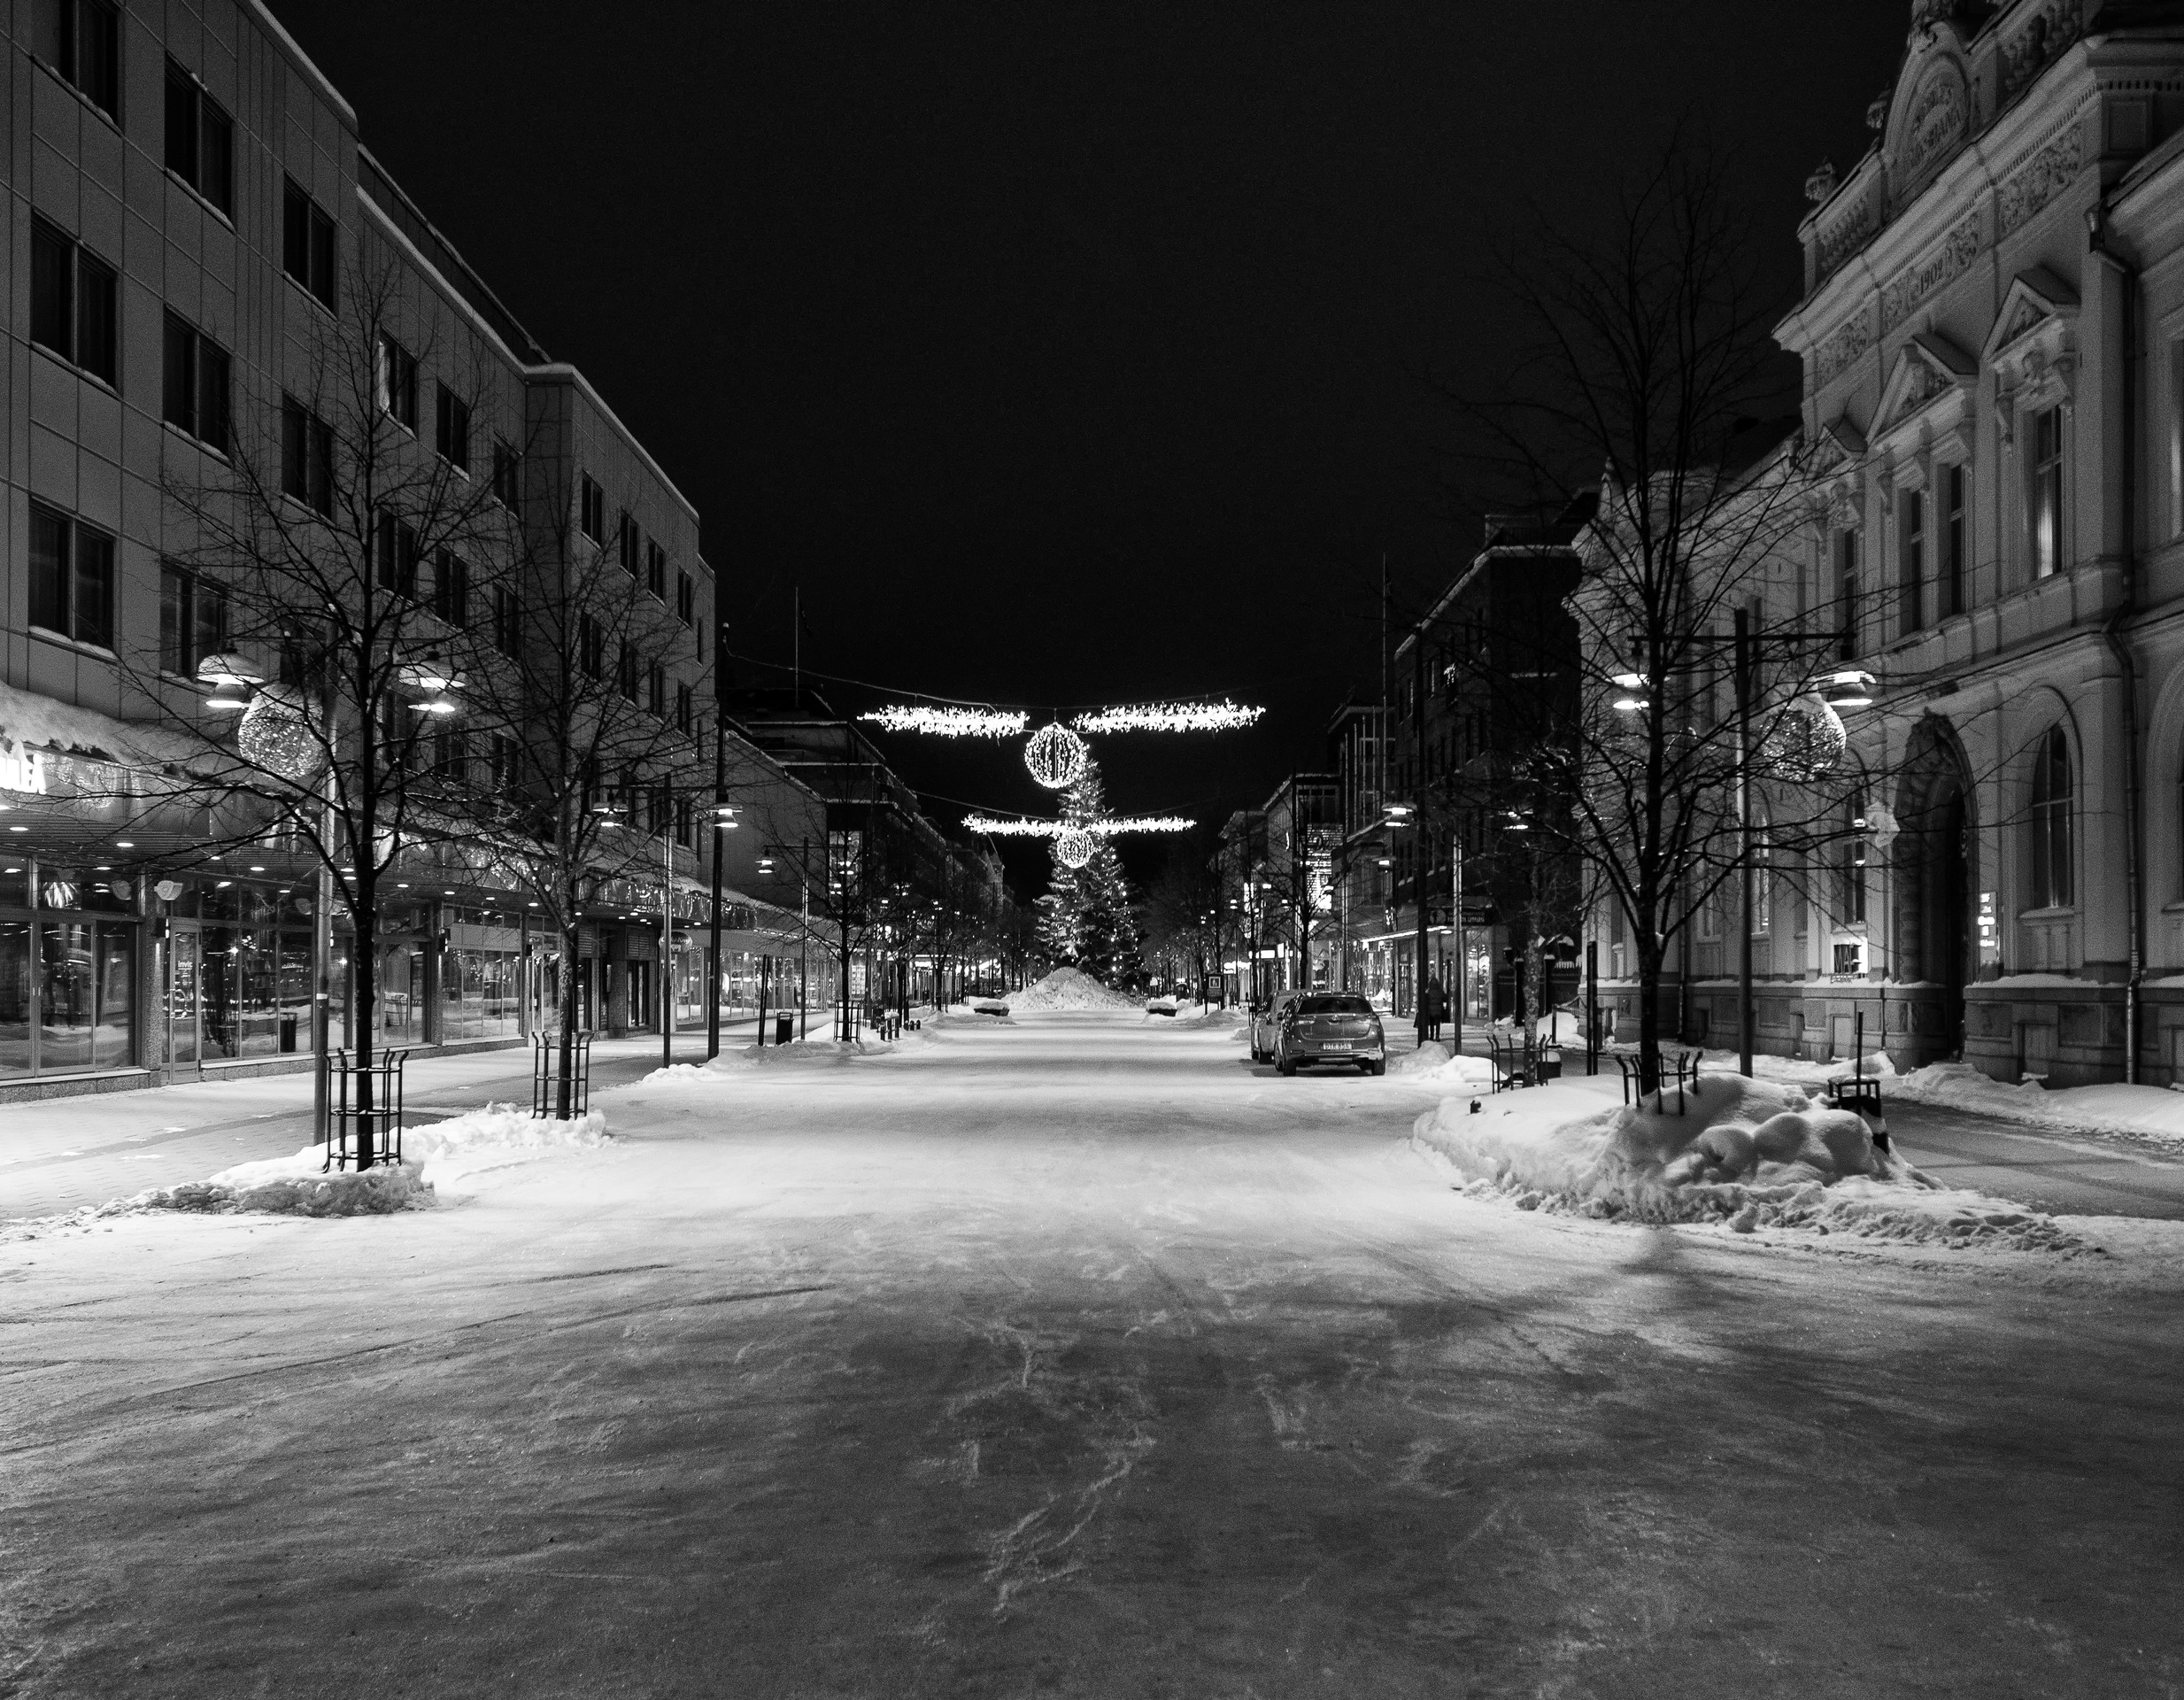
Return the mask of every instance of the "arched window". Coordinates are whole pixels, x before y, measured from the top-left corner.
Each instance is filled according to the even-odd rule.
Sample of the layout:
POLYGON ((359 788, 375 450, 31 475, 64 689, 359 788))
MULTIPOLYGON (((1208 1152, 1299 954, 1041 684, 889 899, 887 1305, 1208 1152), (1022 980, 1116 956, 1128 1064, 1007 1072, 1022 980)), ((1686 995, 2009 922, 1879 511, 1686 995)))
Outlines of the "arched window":
POLYGON ((2069 745, 2063 729, 2057 725, 2042 737, 2035 757, 2032 794, 2032 873, 2031 908, 2068 908, 2074 900, 2072 837, 2073 781, 2069 745))

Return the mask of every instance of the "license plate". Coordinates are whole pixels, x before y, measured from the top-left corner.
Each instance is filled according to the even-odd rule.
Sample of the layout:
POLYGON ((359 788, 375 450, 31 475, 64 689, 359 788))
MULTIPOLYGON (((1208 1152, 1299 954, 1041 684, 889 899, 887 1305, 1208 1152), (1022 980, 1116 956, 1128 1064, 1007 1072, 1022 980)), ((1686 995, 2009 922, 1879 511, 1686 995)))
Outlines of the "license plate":
POLYGON ((1349 1051, 1352 1047, 1352 1042, 1347 1040, 1321 1040, 1321 1048, 1331 1051, 1349 1051))

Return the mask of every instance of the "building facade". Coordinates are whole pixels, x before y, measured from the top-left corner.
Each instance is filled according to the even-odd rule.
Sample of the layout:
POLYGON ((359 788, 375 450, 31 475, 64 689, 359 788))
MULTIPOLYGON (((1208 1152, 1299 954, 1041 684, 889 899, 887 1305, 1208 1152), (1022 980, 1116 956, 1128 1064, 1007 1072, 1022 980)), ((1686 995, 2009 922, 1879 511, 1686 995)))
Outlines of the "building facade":
MULTIPOLYGON (((8 350, 0 417, 7 500, 0 570, 0 1091, 101 1088, 296 1062, 309 1046, 314 869, 291 841, 236 842, 204 808, 159 807, 142 767, 202 692, 199 665, 230 647, 230 590, 174 492, 262 469, 269 499, 306 526, 332 506, 331 395, 347 376, 407 475, 471 491, 502 514, 530 583, 506 582, 532 607, 567 596, 571 547, 615 554, 677 643, 661 646, 647 682, 652 715, 677 730, 644 784, 710 796, 714 576, 700 555, 697 512, 576 370, 553 361, 359 143, 358 116, 257 0, 212 0, 200 9, 96 0, 26 0, 7 13, 8 350)), ((506 1044, 551 1017, 564 975, 578 977, 585 1023, 620 1031, 699 1008, 706 813, 672 803, 628 825, 653 846, 601 871, 586 908, 579 962, 562 965, 522 887, 455 843, 423 851, 395 870, 370 964, 336 920, 337 1045, 361 975, 376 977, 375 1040, 389 1044, 506 1044)), ((387 560, 422 645, 484 627, 502 608, 453 550, 414 550, 389 517, 387 560)), ((455 720, 434 746, 436 777, 473 771, 482 790, 495 756, 455 720)), ((281 660, 245 657, 272 680, 281 660)))
MULTIPOLYGON (((1763 1048, 1846 1055, 1857 1016, 1902 1065, 1958 1055, 2000 1078, 2184 1080, 2184 6, 2100 0, 2015 0, 2001 6, 1921 0, 1893 93, 1869 113, 1876 142, 1841 182, 1825 167, 1807 188, 1817 205, 1802 228, 1808 293, 1777 333, 1804 366, 1804 432, 1833 461, 1802 549, 1809 606, 1845 609, 1844 654, 1878 676, 1877 707, 1852 722, 1854 752, 1876 777, 1839 882, 1758 992, 1763 1048)), ((1700 960, 1690 998, 1703 1009, 1721 990, 1700 960)))

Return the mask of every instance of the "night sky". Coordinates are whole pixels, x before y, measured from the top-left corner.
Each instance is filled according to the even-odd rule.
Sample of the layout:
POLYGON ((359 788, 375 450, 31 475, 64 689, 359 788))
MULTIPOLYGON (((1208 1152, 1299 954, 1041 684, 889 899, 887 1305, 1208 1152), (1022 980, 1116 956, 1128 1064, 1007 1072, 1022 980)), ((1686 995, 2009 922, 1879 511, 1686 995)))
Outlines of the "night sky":
MULTIPOLYGON (((1618 178, 1692 120, 1727 145, 1787 309, 1798 290, 1802 182, 1824 155, 1845 173, 1869 144, 1864 110, 1892 81, 1909 19, 1905 0, 1626 0, 1424 4, 686 4, 274 0, 276 14, 359 111, 362 138, 553 355, 581 367, 698 508, 737 652, 786 662, 792 586, 802 586, 814 668, 909 690, 1031 707, 1225 692, 1272 710, 1260 730, 1218 738, 1115 738, 1101 750, 1114 805, 1217 816, 1260 800, 1285 771, 1322 766, 1325 721, 1347 693, 1376 691, 1380 560, 1406 604, 1425 601, 1478 541, 1478 495, 1428 375, 1468 384, 1509 344, 1509 311, 1486 281, 1486 253, 1543 217, 1579 234, 1598 225, 1618 178)), ((892 739, 903 776, 939 799, 1033 811, 1046 802, 1007 747, 892 739)), ((828 685, 838 708, 871 706, 871 693, 828 685)), ((1042 851, 1011 861, 1036 890, 1042 851)))

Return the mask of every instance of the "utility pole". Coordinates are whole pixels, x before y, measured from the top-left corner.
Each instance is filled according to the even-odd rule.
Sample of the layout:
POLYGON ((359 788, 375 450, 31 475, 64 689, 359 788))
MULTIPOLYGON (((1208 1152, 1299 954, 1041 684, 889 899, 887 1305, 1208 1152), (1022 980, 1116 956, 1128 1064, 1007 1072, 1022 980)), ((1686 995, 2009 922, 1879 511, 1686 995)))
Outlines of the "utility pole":
POLYGON ((1754 1020, 1752 933, 1756 917, 1749 775, 1751 754, 1752 668, 1748 610, 1740 605, 1734 611, 1733 658, 1737 718, 1736 805, 1738 819, 1740 908, 1738 1008, 1740 1072, 1748 1078, 1754 1072, 1754 1020))
POLYGON ((1428 940, 1429 838, 1423 805, 1423 767, 1426 674, 1424 651, 1424 626, 1414 628, 1414 697, 1412 710, 1414 819, 1417 822, 1414 884, 1416 908, 1413 996, 1415 1022, 1419 1045, 1425 1043, 1427 1033, 1424 995, 1428 940))
POLYGON ((672 1067, 675 1008, 674 980, 674 958, 675 800, 671 792, 667 799, 668 818, 662 821, 663 882, 660 911, 660 968, 656 977, 662 1042, 661 1067, 672 1067))
POLYGON ((714 738, 715 758, 710 912, 706 959, 707 1060, 719 1056, 721 1048, 720 1012, 723 885, 725 779, 725 663, 729 622, 722 620, 716 635, 714 738))

